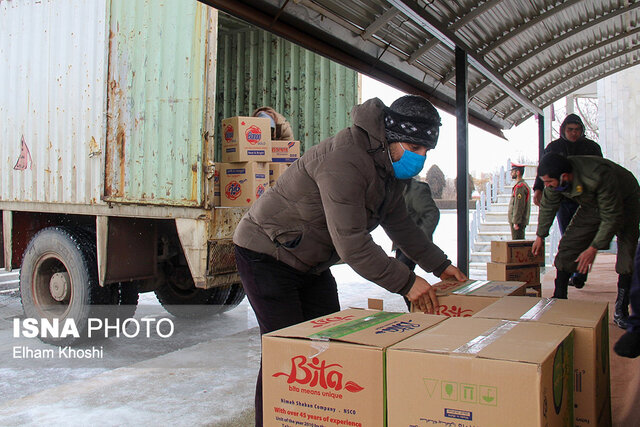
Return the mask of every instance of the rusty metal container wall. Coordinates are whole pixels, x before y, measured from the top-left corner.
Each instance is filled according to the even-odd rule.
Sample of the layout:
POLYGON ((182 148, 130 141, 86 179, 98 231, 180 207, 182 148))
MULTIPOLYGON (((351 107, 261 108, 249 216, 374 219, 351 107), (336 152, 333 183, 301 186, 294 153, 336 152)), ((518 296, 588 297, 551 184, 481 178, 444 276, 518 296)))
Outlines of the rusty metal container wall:
POLYGON ((169 205, 200 206, 203 199, 202 178, 203 134, 206 99, 206 78, 205 80, 208 7, 195 1, 173 0, 159 2, 147 1, 111 0, 109 54, 107 140, 105 166, 105 200, 111 201, 169 205))
POLYGON ((265 31, 251 26, 221 13, 219 17, 218 50, 218 68, 216 113, 217 158, 220 159, 220 123, 223 118, 238 115, 251 115, 255 108, 266 105, 271 106, 284 115, 291 123, 295 137, 301 140, 303 149, 316 144, 351 124, 350 111, 357 104, 359 93, 359 78, 356 72, 265 31))
POLYGON ((106 92, 107 4, 105 0, 40 0, 0 1, 0 200, 84 204, 100 203, 101 193, 101 149, 104 145, 106 92))

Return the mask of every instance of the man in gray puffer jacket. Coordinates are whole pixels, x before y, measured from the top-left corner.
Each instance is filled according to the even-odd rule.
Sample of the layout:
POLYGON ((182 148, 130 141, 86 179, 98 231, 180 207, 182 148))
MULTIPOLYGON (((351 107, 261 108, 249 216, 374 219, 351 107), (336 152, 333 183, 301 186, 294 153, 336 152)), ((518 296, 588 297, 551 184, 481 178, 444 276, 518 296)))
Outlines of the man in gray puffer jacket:
MULTIPOLYGON (((282 174, 274 186, 256 201, 242 219, 234 235, 237 265, 245 291, 256 315, 262 334, 340 310, 336 282, 328 268, 341 259, 362 276, 392 292, 405 296, 421 311, 432 313, 438 309, 435 290, 422 278, 417 276, 403 263, 389 256, 373 241, 370 232, 380 224, 394 243, 425 270, 433 273, 443 279, 454 277, 459 280, 466 280, 466 276, 449 261, 443 251, 430 241, 408 216, 403 196, 404 185, 401 180, 417 175, 424 165, 427 150, 436 146, 441 118, 431 103, 422 97, 409 95, 398 99, 388 108, 376 97, 352 109, 353 125, 308 150, 282 174)), ((256 390, 256 425, 262 425, 262 390, 260 374, 256 390)))

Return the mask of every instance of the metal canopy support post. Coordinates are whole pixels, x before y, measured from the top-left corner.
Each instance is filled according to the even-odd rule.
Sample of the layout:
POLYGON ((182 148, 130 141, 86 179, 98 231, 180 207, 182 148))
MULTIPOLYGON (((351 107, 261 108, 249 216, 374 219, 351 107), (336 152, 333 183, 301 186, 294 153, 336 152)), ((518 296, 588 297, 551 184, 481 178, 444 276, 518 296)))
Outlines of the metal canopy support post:
POLYGON ((457 264, 459 269, 468 276, 469 268, 468 262, 469 256, 469 244, 468 167, 468 101, 467 90, 468 70, 467 53, 462 49, 456 46, 455 53, 456 85, 456 111, 457 133, 457 205, 458 241, 457 264))
POLYGON ((544 114, 541 114, 537 115, 538 120, 539 144, 539 159, 541 159, 544 153, 545 145, 544 137, 545 135, 545 123, 544 114))

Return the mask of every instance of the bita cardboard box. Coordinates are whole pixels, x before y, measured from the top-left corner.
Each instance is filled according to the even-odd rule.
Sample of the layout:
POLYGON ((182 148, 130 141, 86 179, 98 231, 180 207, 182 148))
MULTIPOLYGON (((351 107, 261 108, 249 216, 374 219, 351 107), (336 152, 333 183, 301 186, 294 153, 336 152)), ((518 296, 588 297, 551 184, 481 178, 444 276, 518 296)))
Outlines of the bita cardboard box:
POLYGON ((275 183, 282 173, 286 170, 290 163, 275 163, 271 162, 273 163, 269 163, 269 186, 271 187, 275 185, 275 183))
POLYGON ((300 141, 280 140, 272 140, 272 162, 288 163, 292 163, 300 157, 300 141))
POLYGON ((270 162, 272 154, 271 151, 271 135, 270 120, 266 118, 247 117, 238 116, 224 119, 221 126, 223 136, 222 143, 222 162, 245 162, 249 161, 262 162, 270 162))
MULTIPOLYGON (((525 295, 525 282, 489 281, 473 280, 463 281, 448 280, 434 284, 439 304, 438 314, 450 317, 469 317, 478 311, 492 304, 498 299, 508 295, 525 295)), ((416 311, 413 307, 411 311, 416 311)))
POLYGON ((394 313, 370 310, 349 309, 264 335, 262 339, 262 358, 264 425, 268 427, 277 426, 378 426, 385 425, 386 408, 385 397, 385 352, 387 347, 443 321, 446 317, 416 313, 394 313))
POLYGON ((506 297, 475 314, 474 317, 539 322, 573 327, 575 331, 574 350, 574 398, 575 426, 610 426, 612 422, 611 417, 608 324, 608 304, 604 302, 594 302, 526 297, 506 297))
POLYGON ((544 249, 536 256, 534 256, 531 250, 534 241, 520 240, 510 240, 506 241, 491 241, 491 261, 499 263, 520 264, 533 264, 544 265, 544 249))
POLYGON ((513 322, 475 318, 451 318, 388 349, 387 354, 387 386, 388 426, 428 426, 432 425, 488 427, 501 426, 571 426, 573 419, 573 331, 570 327, 531 322, 513 322))
POLYGON ((538 285, 540 284, 540 268, 538 264, 508 264, 491 262, 487 264, 487 279, 492 280, 521 281, 526 282, 528 287, 538 285))
POLYGON ((221 206, 226 207, 240 207, 249 206, 263 194, 268 188, 268 164, 263 162, 246 162, 242 163, 220 163, 220 178, 221 206))

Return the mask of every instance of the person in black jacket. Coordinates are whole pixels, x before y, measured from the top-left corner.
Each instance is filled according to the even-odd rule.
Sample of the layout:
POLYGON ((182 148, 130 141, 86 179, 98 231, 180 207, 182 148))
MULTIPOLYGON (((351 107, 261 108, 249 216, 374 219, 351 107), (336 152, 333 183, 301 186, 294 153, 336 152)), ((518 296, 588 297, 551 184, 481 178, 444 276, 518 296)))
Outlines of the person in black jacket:
POLYGON ((632 311, 632 315, 627 319, 628 326, 626 332, 619 338, 614 347, 614 351, 620 356, 631 358, 635 358, 640 356, 640 242, 637 247, 635 256, 633 277, 630 288, 630 299, 632 311))
MULTIPOLYGON (((560 128, 560 138, 553 141, 545 148, 544 154, 552 152, 567 156, 581 155, 579 156, 591 155, 603 157, 601 149, 598 143, 585 137, 584 124, 578 115, 574 114, 569 114, 563 122, 560 128)), ((577 203, 569 199, 565 199, 561 204, 556 216, 562 236, 578 208, 577 203)), ((533 202, 539 207, 544 185, 540 177, 536 177, 533 189, 534 190, 533 202)), ((574 286, 579 289, 583 287, 587 279, 587 274, 574 273, 569 280, 569 285, 574 286)))

